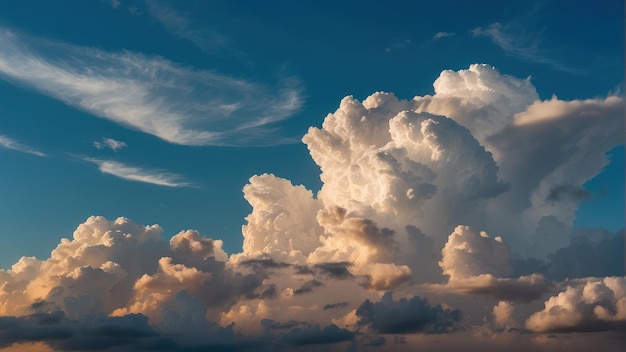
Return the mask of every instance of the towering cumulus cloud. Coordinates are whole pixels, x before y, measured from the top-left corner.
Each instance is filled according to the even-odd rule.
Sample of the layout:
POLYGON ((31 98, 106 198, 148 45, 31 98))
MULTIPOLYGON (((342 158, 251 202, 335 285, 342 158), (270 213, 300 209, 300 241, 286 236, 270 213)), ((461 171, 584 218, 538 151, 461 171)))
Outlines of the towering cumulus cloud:
MULTIPOLYGON (((489 65, 472 65, 464 71, 444 71, 434 83, 434 94, 402 101, 391 93, 377 92, 361 101, 351 96, 342 99, 337 110, 326 117, 321 127, 311 127, 303 140, 321 171, 322 188, 316 193, 270 173, 251 177, 243 192, 252 209, 242 229, 243 251, 226 255, 219 240, 210 239, 193 230, 182 231, 167 240, 159 225, 143 226, 122 217, 112 221, 92 216, 77 228, 71 239, 63 239, 47 260, 23 257, 9 270, 0 270, 0 348, 38 342, 55 350, 339 350, 446 350, 474 344, 484 350, 502 350, 511 341, 527 350, 551 350, 568 341, 577 341, 570 350, 584 350, 592 343, 607 350, 619 350, 626 318, 623 259, 624 232, 611 233, 598 229, 571 230, 575 212, 588 193, 581 187, 608 163, 605 153, 622 142, 624 105, 622 97, 567 101, 555 97, 541 102, 531 81, 504 75, 489 65), (578 266, 572 265, 578 253, 587 253, 578 266)), ((7 33, 4 40, 16 44, 7 33)))

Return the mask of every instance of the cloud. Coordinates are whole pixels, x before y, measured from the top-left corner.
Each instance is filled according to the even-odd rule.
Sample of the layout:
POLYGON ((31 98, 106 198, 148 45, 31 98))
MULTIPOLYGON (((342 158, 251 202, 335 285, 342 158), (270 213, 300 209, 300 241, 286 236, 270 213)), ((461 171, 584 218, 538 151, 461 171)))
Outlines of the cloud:
POLYGON ((535 313, 528 318, 525 324, 526 328, 538 332, 583 332, 609 330, 623 331, 626 326, 626 277, 607 277, 605 278, 591 278, 572 281, 568 284, 566 289, 555 296, 550 297, 546 302, 543 310, 535 313))
POLYGON ((536 34, 528 33, 512 24, 505 25, 495 22, 484 28, 478 27, 471 30, 472 35, 479 37, 482 36, 488 37, 492 42, 508 54, 515 56, 524 60, 548 65, 557 70, 569 73, 581 74, 581 71, 567 66, 558 61, 548 57, 540 47, 540 33, 536 34))
MULTIPOLYGON (((583 195, 583 185, 608 163, 604 153, 623 140, 623 98, 617 97, 564 101, 557 98, 541 101, 531 81, 508 76, 487 65, 472 65, 466 70, 442 72, 434 84, 435 94, 402 100, 390 93, 376 92, 362 101, 346 96, 320 127, 311 127, 303 139, 321 172, 322 186, 318 193, 271 174, 252 176, 242 193, 252 208, 242 228, 242 252, 226 255, 219 240, 210 239, 193 230, 182 231, 167 240, 159 225, 143 226, 124 218, 109 221, 101 217, 90 217, 44 259, 24 257, 8 270, 0 270, 0 315, 14 317, 5 324, 38 325, 25 322, 35 313, 63 312, 56 325, 73 335, 62 340, 70 346, 103 346, 104 350, 149 349, 159 346, 166 350, 238 349, 265 350, 358 348, 362 346, 406 350, 427 346, 444 350, 476 343, 502 350, 508 341, 527 350, 554 332, 573 332, 568 339, 585 330, 617 334, 623 323, 622 260, 623 234, 590 229, 573 231, 571 220, 583 195), (147 336, 129 338, 120 345, 99 345, 73 326, 89 326, 98 316, 115 327, 133 319, 147 336), (445 340, 430 335, 449 332, 445 340)), ((182 177, 161 170, 148 170, 93 158, 90 162, 122 175, 173 185, 188 184, 182 177)), ((30 340, 55 345, 44 330, 30 340)), ((27 341, 5 337, 6 344, 27 341)), ((610 345, 594 335, 599 347, 610 345)))
POLYGON ((151 169, 145 169, 138 167, 125 164, 120 162, 109 160, 105 160, 94 158, 85 158, 83 160, 96 164, 101 172, 115 176, 127 180, 140 182, 169 187, 183 187, 192 186, 192 184, 184 181, 183 177, 165 170, 151 169))
POLYGON ((235 49, 231 40, 226 36, 214 30, 207 27, 205 22, 203 25, 192 20, 189 15, 178 12, 173 8, 160 1, 154 0, 146 1, 148 13, 162 23, 169 32, 182 39, 187 40, 206 53, 212 54, 221 50, 225 50, 239 57, 242 53, 235 49))
POLYGON ((348 306, 348 302, 340 302, 336 303, 328 304, 324 305, 323 309, 326 310, 341 308, 348 306))
POLYGON ((212 327, 204 331, 202 336, 190 336, 186 338, 162 332, 149 324, 147 317, 139 314, 135 314, 119 317, 95 316, 79 320, 69 319, 60 310, 49 313, 36 313, 20 317, 6 316, 0 317, 0 347, 8 346, 14 343, 25 342, 44 342, 53 351, 110 351, 129 352, 138 350, 149 351, 170 351, 174 352, 196 350, 252 350, 265 348, 266 342, 235 338, 230 328, 212 327))
MULTIPOLYGON (((470 130, 472 135, 490 153, 498 167, 497 176, 510 185, 510 190, 495 198, 491 198, 484 213, 474 211, 474 215, 463 223, 500 234, 523 254, 536 238, 528 235, 538 231, 543 217, 552 216, 562 224, 567 233, 572 225, 576 210, 580 201, 580 197, 563 197, 558 204, 547 200, 554 189, 563 186, 578 188, 599 173, 608 162, 605 154, 623 141, 624 127, 623 123, 624 99, 618 96, 590 99, 565 101, 555 97, 541 101, 530 79, 520 79, 502 74, 496 69, 487 65, 470 65, 469 70, 443 71, 434 83, 435 94, 431 96, 416 97, 404 107, 417 112, 425 112, 447 116, 470 130), (481 224, 476 222, 484 214, 489 214, 489 219, 481 224)), ((532 247, 548 249, 527 254, 540 257, 568 244, 568 238, 555 236, 538 236, 542 243, 532 247)), ((414 224, 427 234, 432 233, 427 225, 414 224)))
POLYGON ((344 98, 336 112, 328 115, 321 129, 311 128, 302 140, 308 147, 313 158, 321 168, 323 185, 318 195, 325 203, 340 206, 353 216, 374 220, 380 227, 392 229, 397 233, 405 232, 406 225, 413 225, 429 236, 449 232, 450 221, 457 221, 461 218, 475 219, 474 213, 481 211, 482 202, 506 191, 509 186, 497 177, 498 168, 491 155, 479 143, 466 128, 449 118, 424 112, 413 112, 422 108, 423 103, 416 98, 410 101, 398 100, 393 94, 378 92, 361 102, 352 97, 344 98))
POLYGON ((446 284, 424 284, 423 288, 437 292, 452 292, 460 294, 485 295, 493 297, 497 299, 511 302, 516 301, 529 302, 541 298, 543 294, 550 292, 555 284, 547 280, 541 274, 535 274, 524 276, 517 278, 499 278, 489 274, 482 274, 466 278, 451 281, 446 284))
POLYGON ((431 96, 415 97, 415 110, 429 112, 433 114, 443 115, 453 119, 470 130, 472 135, 485 147, 486 138, 500 131, 514 121, 515 114, 523 111, 539 98, 535 88, 529 78, 521 79, 509 75, 501 74, 496 68, 483 64, 472 64, 469 68, 456 71, 448 70, 442 71, 438 78, 433 83, 435 94, 431 96))
POLYGON ((448 32, 442 31, 444 32, 438 32, 433 36, 432 40, 438 40, 446 37, 450 37, 455 35, 455 33, 448 32))
POLYGON ((440 263, 444 273, 450 277, 450 281, 467 278, 484 274, 489 274, 498 277, 504 277, 509 276, 513 273, 510 264, 510 249, 500 236, 493 238, 483 231, 479 233, 466 226, 457 226, 454 232, 450 235, 446 244, 442 250, 442 259, 440 263))
POLYGON ((242 233, 244 237, 242 254, 236 257, 255 259, 264 254, 270 255, 273 259, 304 264, 305 258, 320 245, 319 236, 322 230, 315 217, 321 206, 320 202, 313 198, 313 193, 301 185, 295 186, 288 180, 269 174, 251 177, 249 183, 243 188, 244 198, 251 204, 253 211, 246 218, 247 224, 243 226, 242 233))
POLYGON ((444 309, 440 305, 432 306, 425 299, 415 296, 409 299, 403 298, 397 301, 393 300, 392 294, 388 292, 383 295, 379 302, 372 303, 368 299, 360 305, 356 311, 359 326, 368 327, 377 332, 383 334, 424 333, 450 333, 456 329, 456 324, 461 320, 461 314, 460 310, 444 309))
POLYGON ((221 248, 222 242, 202 237, 195 230, 183 231, 172 237, 168 243, 160 238, 163 231, 158 225, 142 226, 124 218, 111 221, 101 217, 90 217, 75 230, 72 240, 63 239, 48 259, 23 258, 8 271, 0 270, 0 315, 21 315, 27 313, 34 302, 45 301, 48 306, 61 308, 70 319, 80 319, 86 315, 102 313, 122 316, 129 313, 145 314, 155 323, 160 321, 173 310, 182 313, 185 305, 199 306, 206 311, 213 307, 223 305, 227 307, 240 296, 252 294, 263 286, 261 276, 237 273, 226 267, 227 256, 221 248), (183 291, 191 300, 179 295, 183 291))
POLYGON ((571 243, 567 246, 559 249, 555 252, 548 255, 548 260, 546 264, 546 271, 549 276, 557 280, 591 277, 622 276, 626 275, 624 246, 625 242, 626 234, 624 230, 612 234, 607 231, 586 229, 579 229, 570 235, 571 239, 571 243))
POLYGON ((43 157, 47 155, 27 145, 21 143, 12 138, 0 134, 0 146, 5 148, 22 152, 35 155, 43 157))
POLYGON ((518 328, 519 325, 512 317, 514 309, 514 305, 512 303, 505 301, 500 301, 493 309, 493 314, 495 323, 497 327, 507 329, 514 328, 518 328))
POLYGON ((516 278, 509 278, 513 273, 509 246, 499 237, 492 238, 484 231, 479 233, 466 226, 457 226, 455 230, 450 236, 442 251, 442 259, 439 263, 445 275, 449 276, 448 282, 444 284, 424 284, 423 288, 437 292, 453 292, 461 294, 475 294, 492 296, 499 300, 528 302, 540 298, 542 294, 549 292, 553 285, 540 274, 536 273, 516 278))
POLYGON ((581 187, 578 187, 570 185, 559 185, 561 186, 556 186, 551 189, 550 192, 546 198, 547 201, 554 202, 558 202, 565 199, 569 198, 575 200, 585 200, 589 198, 589 193, 581 187))
POLYGON ((331 324, 322 329, 318 324, 307 328, 295 328, 281 338, 281 342, 291 345, 296 346, 323 344, 332 344, 340 342, 352 340, 356 334, 348 330, 340 328, 333 324, 331 324))
POLYGON ((97 148, 98 149, 109 148, 116 152, 121 149, 122 149, 128 146, 125 142, 116 140, 111 138, 107 138, 103 137, 101 142, 97 141, 93 141, 93 146, 97 148))
POLYGON ((171 143, 186 145, 261 145, 287 143, 292 140, 277 136, 275 123, 285 119, 297 112, 302 105, 301 90, 296 80, 291 78, 282 81, 274 88, 204 70, 196 70, 178 65, 159 57, 147 56, 129 51, 117 53, 107 52, 96 49, 48 41, 22 35, 6 29, 0 29, 0 76, 9 81, 35 90, 65 103, 70 106, 130 128, 153 135, 171 143))
POLYGON ((299 295, 311 292, 313 291, 315 287, 318 287, 323 286, 323 283, 317 280, 311 280, 306 282, 301 286, 301 287, 293 291, 294 296, 295 295, 299 295))

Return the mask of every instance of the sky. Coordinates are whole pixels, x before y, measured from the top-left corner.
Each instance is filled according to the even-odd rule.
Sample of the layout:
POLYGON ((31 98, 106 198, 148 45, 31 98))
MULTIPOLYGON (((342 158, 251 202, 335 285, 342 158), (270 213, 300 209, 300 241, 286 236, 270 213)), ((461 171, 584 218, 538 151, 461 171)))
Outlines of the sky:
POLYGON ((309 351, 516 350, 624 350, 626 338, 624 99, 624 3, 619 1, 438 2, 378 1, 259 1, 69 0, 60 3, 28 0, 0 3, 0 193, 0 351, 135 350, 193 351, 198 350, 309 351))

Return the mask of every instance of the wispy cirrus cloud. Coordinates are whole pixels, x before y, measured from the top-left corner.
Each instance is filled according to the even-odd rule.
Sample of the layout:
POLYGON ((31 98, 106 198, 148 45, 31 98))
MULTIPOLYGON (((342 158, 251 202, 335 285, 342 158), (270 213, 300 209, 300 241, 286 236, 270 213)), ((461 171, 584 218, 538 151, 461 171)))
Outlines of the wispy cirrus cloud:
POLYGON ((108 174, 127 180, 140 182, 169 187, 187 187, 194 186, 190 183, 185 181, 182 176, 166 170, 158 169, 147 169, 122 163, 117 161, 97 159, 98 158, 84 158, 83 160, 96 164, 101 172, 108 174))
POLYGON ((158 137, 168 142, 184 145, 269 145, 291 143, 296 139, 277 136, 277 129, 274 124, 289 117, 299 110, 302 105, 300 82, 293 78, 284 79, 274 86, 264 85, 206 70, 198 70, 181 66, 157 56, 149 56, 127 51, 115 53, 23 36, 7 29, 0 29, 0 77, 17 84, 25 86, 62 101, 68 105, 114 122, 158 137))
POLYGON ((35 155, 42 157, 46 156, 46 154, 37 150, 34 148, 19 142, 14 139, 0 134, 0 146, 9 149, 18 151, 35 155))
POLYGON ((241 53, 233 47, 231 40, 226 36, 206 26, 206 22, 201 25, 196 23, 188 16, 157 0, 149 0, 145 2, 149 14, 164 25, 169 32, 181 39, 187 40, 204 52, 210 53, 214 53, 221 50, 226 50, 239 57, 241 53))
POLYGON ((533 34, 514 25, 502 24, 497 22, 485 27, 478 27, 471 30, 471 34, 476 37, 487 37, 496 45, 509 54, 525 60, 548 65, 559 71, 578 74, 582 73, 581 71, 566 65, 548 56, 543 49, 540 48, 540 33, 533 34))

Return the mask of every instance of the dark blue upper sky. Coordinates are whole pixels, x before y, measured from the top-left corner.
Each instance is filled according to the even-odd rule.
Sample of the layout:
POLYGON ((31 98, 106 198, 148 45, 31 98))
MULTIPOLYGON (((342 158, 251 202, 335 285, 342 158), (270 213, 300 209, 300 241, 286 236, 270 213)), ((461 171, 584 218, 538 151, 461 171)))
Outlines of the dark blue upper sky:
MULTIPOLYGON (((73 229, 90 215, 124 216, 144 224, 160 223, 167 237, 190 227, 208 236, 224 239, 227 253, 240 251, 242 226, 250 209, 240 191, 253 174, 273 173, 317 192, 320 186, 319 171, 300 139, 310 126, 320 126, 327 113, 334 112, 343 96, 351 95, 360 100, 377 91, 389 91, 404 99, 433 93, 432 83, 443 70, 461 70, 473 63, 488 63, 506 74, 522 78, 531 76, 540 98, 583 99, 622 94, 624 77, 624 5, 622 1, 537 1, 533 2, 467 1, 417 2, 407 1, 184 1, 24 1, 0 2, 0 198, 0 267, 7 267, 23 255, 43 257, 63 237, 71 236, 73 229), (196 131, 213 131, 216 135, 197 134, 196 131)), ((600 226, 614 231, 624 227, 624 148, 619 146, 611 154, 611 164, 586 186, 589 196, 580 208, 575 226, 600 226)))

